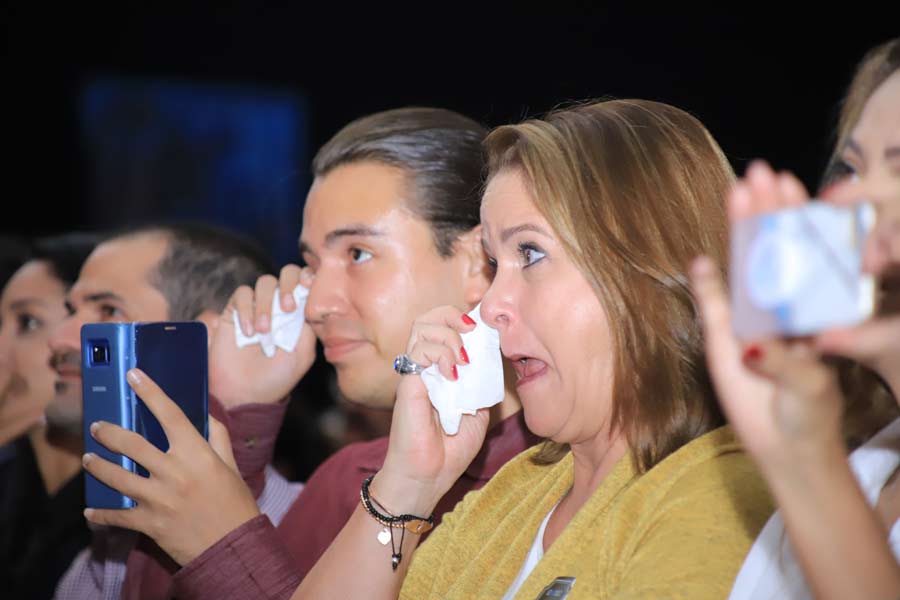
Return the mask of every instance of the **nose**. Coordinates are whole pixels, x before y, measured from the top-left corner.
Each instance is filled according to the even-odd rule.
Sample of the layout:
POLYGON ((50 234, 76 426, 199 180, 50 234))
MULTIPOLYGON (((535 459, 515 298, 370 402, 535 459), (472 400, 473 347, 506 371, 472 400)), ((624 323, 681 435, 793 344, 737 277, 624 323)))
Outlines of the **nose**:
POLYGON ((313 276, 308 278, 309 286, 309 293, 305 309, 305 318, 312 323, 321 323, 331 316, 345 314, 348 306, 347 283, 347 278, 342 265, 329 264, 324 260, 313 276))
POLYGON ((499 268, 481 302, 481 317, 484 322, 502 333, 516 320, 516 299, 520 292, 512 277, 505 273, 499 268))
POLYGON ((67 317, 55 326, 51 333, 48 341, 51 352, 55 355, 79 350, 81 345, 80 338, 80 330, 85 321, 76 314, 67 317))

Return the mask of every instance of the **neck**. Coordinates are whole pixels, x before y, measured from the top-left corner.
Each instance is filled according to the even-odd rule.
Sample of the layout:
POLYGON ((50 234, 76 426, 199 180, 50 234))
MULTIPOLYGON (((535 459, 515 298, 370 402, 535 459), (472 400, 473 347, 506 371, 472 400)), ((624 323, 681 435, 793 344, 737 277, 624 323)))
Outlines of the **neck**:
POLYGON ((79 473, 82 467, 81 456, 83 449, 83 442, 80 436, 76 436, 40 425, 29 432, 29 438, 47 495, 54 496, 59 490, 79 473))
POLYGON ((569 493, 569 500, 577 507, 583 505, 617 464, 628 452, 627 442, 622 434, 611 435, 605 432, 599 434, 594 438, 588 441, 575 443, 571 445, 574 467, 573 487, 569 493))
POLYGON ((516 391, 516 385, 517 375, 507 359, 503 359, 504 379, 505 387, 503 400, 498 404, 490 408, 490 413, 489 428, 493 427, 504 420, 520 411, 522 407, 516 391))

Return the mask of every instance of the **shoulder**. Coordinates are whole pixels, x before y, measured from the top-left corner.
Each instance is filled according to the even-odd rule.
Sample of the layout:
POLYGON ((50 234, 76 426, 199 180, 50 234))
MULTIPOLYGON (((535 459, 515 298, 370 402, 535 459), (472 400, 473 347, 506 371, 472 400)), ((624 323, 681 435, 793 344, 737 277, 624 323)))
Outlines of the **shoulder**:
POLYGON ((690 442, 658 464, 640 478, 635 490, 651 506, 647 506, 657 517, 674 513, 691 521, 718 522, 732 527, 738 521, 744 530, 753 535, 757 533, 773 510, 773 504, 764 480, 729 428, 721 427, 690 442))

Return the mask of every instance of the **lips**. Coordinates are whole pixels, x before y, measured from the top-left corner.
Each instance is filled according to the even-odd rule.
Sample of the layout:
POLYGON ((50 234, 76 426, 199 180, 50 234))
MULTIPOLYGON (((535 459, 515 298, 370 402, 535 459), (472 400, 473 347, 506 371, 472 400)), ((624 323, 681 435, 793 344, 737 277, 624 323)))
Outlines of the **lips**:
POLYGON ((329 362, 334 363, 362 346, 367 342, 358 338, 351 338, 339 336, 328 336, 321 339, 323 345, 325 358, 329 362))

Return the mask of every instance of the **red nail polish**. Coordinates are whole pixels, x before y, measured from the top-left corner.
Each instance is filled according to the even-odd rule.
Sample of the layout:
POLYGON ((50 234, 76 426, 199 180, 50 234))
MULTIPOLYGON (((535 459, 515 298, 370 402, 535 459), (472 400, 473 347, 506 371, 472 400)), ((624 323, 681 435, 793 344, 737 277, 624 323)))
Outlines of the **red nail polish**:
POLYGON ((453 379, 456 380, 458 380, 458 374, 456 365, 453 365, 452 370, 453 379))
POLYGON ((465 313, 462 317, 463 322, 468 325, 476 325, 476 322, 470 317, 466 314, 465 313))
POLYGON ((461 357, 465 364, 469 364, 470 361, 466 351, 464 347, 460 347, 460 353, 461 357))
POLYGON ((755 362, 761 359, 763 354, 762 350, 759 346, 755 345, 751 345, 744 351, 743 358, 744 362, 755 362))

